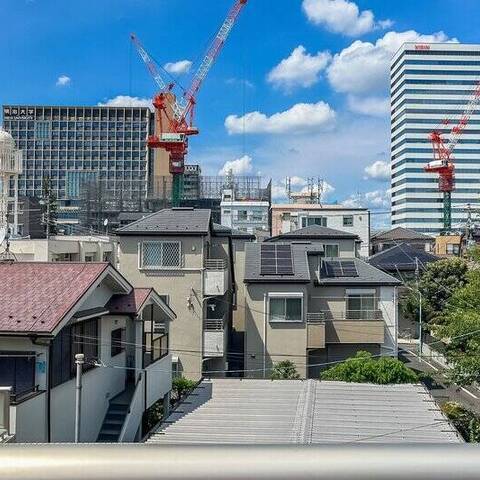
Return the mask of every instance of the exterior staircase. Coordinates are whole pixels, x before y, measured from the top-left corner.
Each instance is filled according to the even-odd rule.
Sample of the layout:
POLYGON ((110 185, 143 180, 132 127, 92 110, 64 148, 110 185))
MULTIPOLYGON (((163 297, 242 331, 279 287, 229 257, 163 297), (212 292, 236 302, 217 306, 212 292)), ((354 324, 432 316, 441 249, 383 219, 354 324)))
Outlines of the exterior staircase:
POLYGON ((134 385, 128 384, 125 390, 115 397, 110 400, 109 406, 99 434, 96 442, 105 443, 117 443, 126 417, 129 411, 131 401, 134 391, 134 385))

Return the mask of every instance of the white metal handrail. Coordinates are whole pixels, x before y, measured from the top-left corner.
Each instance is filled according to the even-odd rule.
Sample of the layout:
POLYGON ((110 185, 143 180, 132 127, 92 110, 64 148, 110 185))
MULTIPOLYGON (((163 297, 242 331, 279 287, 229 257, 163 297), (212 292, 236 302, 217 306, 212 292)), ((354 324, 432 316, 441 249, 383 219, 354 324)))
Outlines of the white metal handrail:
POLYGON ((307 314, 307 319, 312 315, 323 315, 324 321, 336 321, 349 320, 356 321, 354 320, 365 321, 383 321, 383 314, 381 310, 377 309, 368 310, 364 309, 360 310, 347 309, 347 310, 336 311, 326 310, 318 312, 313 313, 313 312, 307 314))
POLYGON ((205 268, 211 270, 223 270, 227 268, 227 264, 226 260, 222 259, 206 259, 205 262, 205 268))
POLYGON ((207 331, 220 331, 224 329, 224 320, 223 318, 221 319, 205 319, 204 322, 204 330, 207 331))
POLYGON ((337 480, 344 479, 367 480, 402 480, 406 478, 425 480, 477 479, 480 468, 480 457, 477 446, 462 444, 422 444, 420 449, 418 444, 368 444, 356 443, 352 445, 252 445, 234 446, 222 445, 192 446, 141 444, 134 445, 70 444, 44 445, 5 445, 0 448, 0 478, 20 480, 78 480, 87 478, 91 480, 204 480, 237 480, 242 478, 288 480, 295 479, 337 480))
POLYGON ((324 323, 325 319, 325 314, 322 312, 310 312, 308 313, 307 314, 307 323, 314 324, 320 323, 324 323))

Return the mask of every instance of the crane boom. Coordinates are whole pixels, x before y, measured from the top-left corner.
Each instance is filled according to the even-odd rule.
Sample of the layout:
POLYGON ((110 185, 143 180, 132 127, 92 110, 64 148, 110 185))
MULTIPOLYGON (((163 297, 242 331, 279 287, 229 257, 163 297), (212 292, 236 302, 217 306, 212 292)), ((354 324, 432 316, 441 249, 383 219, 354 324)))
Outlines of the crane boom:
POLYGON ((234 4, 231 8, 225 20, 219 30, 216 36, 210 45, 202 62, 195 74, 191 85, 184 95, 183 106, 181 114, 181 119, 185 119, 193 108, 195 103, 195 97, 213 64, 218 56, 234 25, 243 8, 247 3, 248 0, 235 0, 234 4))

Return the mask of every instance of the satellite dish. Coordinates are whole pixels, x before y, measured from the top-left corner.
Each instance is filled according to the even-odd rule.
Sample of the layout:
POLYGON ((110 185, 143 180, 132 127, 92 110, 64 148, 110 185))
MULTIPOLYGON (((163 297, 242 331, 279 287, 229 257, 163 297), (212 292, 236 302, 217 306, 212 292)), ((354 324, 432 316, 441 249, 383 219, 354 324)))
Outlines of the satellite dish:
POLYGON ((105 227, 107 226, 109 222, 108 218, 105 218, 103 224, 105 227))
POLYGON ((7 232, 7 228, 5 227, 0 227, 0 245, 2 245, 6 237, 7 232))

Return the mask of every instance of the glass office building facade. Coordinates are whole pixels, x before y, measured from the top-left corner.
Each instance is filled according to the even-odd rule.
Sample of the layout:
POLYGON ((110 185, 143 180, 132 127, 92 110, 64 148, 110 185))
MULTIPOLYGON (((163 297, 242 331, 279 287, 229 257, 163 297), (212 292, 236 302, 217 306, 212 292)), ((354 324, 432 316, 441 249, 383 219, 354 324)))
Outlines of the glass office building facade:
POLYGON ((48 177, 52 189, 57 197, 60 209, 60 220, 64 211, 66 221, 76 222, 75 211, 79 210, 83 185, 96 182, 105 196, 116 197, 120 195, 123 201, 131 200, 137 202, 146 196, 148 176, 148 152, 146 141, 150 126, 151 116, 150 109, 143 107, 111 107, 105 106, 87 107, 3 105, 3 126, 14 138, 18 147, 24 151, 23 173, 19 180, 19 195, 41 198, 44 180, 48 177))
MULTIPOLYGON (((461 117, 480 78, 480 45, 448 44, 425 44, 405 43, 391 61, 391 106, 392 224, 434 235, 441 231, 443 224, 442 193, 438 191, 438 175, 424 172, 424 166, 434 159, 429 134, 435 129, 441 129, 448 144, 449 134, 461 117)), ((459 229, 466 221, 466 205, 470 203, 474 207, 480 207, 480 110, 478 106, 454 151, 456 170, 456 188, 452 195, 452 228, 459 229)))

